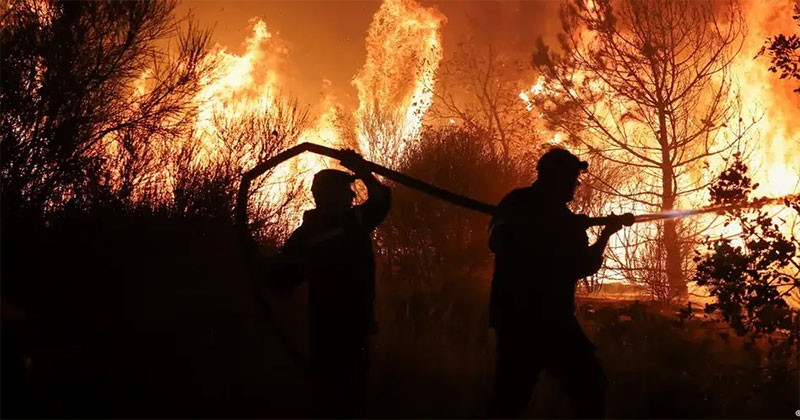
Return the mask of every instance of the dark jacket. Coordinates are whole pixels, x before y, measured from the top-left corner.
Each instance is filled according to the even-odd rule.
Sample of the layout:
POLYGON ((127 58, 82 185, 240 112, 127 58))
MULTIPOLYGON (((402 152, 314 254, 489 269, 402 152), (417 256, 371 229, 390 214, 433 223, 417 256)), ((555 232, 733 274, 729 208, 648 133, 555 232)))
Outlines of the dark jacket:
POLYGON ((364 203, 342 214, 325 213, 315 209, 304 212, 302 225, 287 240, 281 252, 285 258, 296 261, 299 268, 296 278, 288 279, 296 284, 305 281, 309 281, 309 301, 312 336, 331 335, 332 339, 355 338, 365 335, 374 327, 375 267, 371 236, 373 231, 388 213, 391 201, 389 189, 379 184, 364 203))
POLYGON ((491 222, 490 229, 490 248, 495 254, 495 268, 492 282, 490 306, 490 323, 492 327, 528 325, 573 318, 575 309, 574 294, 577 281, 598 271, 602 263, 602 254, 590 250, 584 220, 585 216, 575 214, 564 205, 546 195, 535 182, 532 186, 514 190, 502 199, 491 222))

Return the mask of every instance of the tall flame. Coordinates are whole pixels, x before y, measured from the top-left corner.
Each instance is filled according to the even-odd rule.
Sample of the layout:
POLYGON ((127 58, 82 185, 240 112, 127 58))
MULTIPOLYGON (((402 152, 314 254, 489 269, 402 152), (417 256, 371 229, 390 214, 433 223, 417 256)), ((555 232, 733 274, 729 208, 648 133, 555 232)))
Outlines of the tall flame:
POLYGON ((431 104, 437 68, 442 58, 440 27, 447 19, 436 10, 422 7, 412 0, 386 0, 374 16, 366 37, 367 57, 365 65, 352 82, 357 89, 360 103, 355 113, 356 133, 359 148, 366 157, 385 161, 387 154, 394 156, 402 153, 407 143, 416 138, 422 123, 423 116, 431 104))
MULTIPOLYGON (((204 82, 204 86, 195 99, 198 111, 194 134, 204 148, 202 155, 203 159, 214 159, 215 153, 224 148, 223 140, 216 135, 221 129, 220 122, 233 121, 249 116, 257 117, 278 112, 277 95, 281 89, 280 67, 289 51, 268 29, 265 22, 259 19, 251 21, 252 32, 244 42, 245 50, 242 55, 237 55, 221 47, 207 58, 216 66, 204 82)), ((307 191, 311 174, 330 165, 328 161, 306 154, 276 168, 270 176, 262 190, 256 192, 255 199, 275 204, 282 203, 290 189, 297 185, 307 191)), ((336 111, 335 99, 328 96, 323 104, 323 111, 316 121, 296 138, 297 142, 311 142, 333 146, 337 144, 340 137, 335 125, 336 111)), ((296 225, 299 221, 300 211, 310 206, 310 200, 301 198, 287 209, 292 213, 287 219, 290 224, 296 225)), ((243 171, 258 164, 258 153, 254 150, 239 163, 243 171)), ((250 139, 254 145, 258 139, 250 139)))
POLYGON ((800 96, 791 90, 796 86, 789 81, 781 80, 774 74, 767 71, 768 63, 766 59, 753 59, 768 37, 780 33, 789 34, 797 31, 796 25, 791 19, 793 2, 780 0, 748 0, 745 7, 748 24, 748 34, 741 53, 732 64, 732 73, 736 76, 741 92, 745 117, 752 114, 758 119, 754 126, 758 144, 749 162, 755 181, 760 184, 759 194, 775 197, 797 192, 800 188, 800 123, 800 96))
POLYGON ((287 51, 275 42, 264 21, 257 19, 251 21, 252 33, 244 42, 245 52, 240 56, 229 52, 226 48, 218 46, 216 51, 210 54, 206 60, 215 64, 212 70, 201 82, 203 87, 194 100, 198 107, 198 115, 195 124, 195 135, 202 139, 206 146, 213 151, 214 145, 212 138, 217 128, 214 122, 223 119, 230 120, 246 114, 269 112, 274 103, 274 96, 280 81, 278 67, 287 51))

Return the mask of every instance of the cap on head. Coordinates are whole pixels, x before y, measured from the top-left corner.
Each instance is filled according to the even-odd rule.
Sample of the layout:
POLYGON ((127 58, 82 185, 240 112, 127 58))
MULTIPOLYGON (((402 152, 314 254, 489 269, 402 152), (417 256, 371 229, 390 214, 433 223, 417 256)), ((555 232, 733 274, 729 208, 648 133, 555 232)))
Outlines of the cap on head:
POLYGON ((552 148, 542 155, 537 164, 536 169, 540 176, 576 174, 588 169, 588 163, 579 159, 579 158, 567 150, 562 148, 552 148))
POLYGON ((324 191, 337 190, 341 188, 350 188, 350 185, 355 181, 355 177, 352 174, 338 170, 332 169, 325 169, 315 174, 313 179, 311 188, 312 194, 316 195, 324 191))

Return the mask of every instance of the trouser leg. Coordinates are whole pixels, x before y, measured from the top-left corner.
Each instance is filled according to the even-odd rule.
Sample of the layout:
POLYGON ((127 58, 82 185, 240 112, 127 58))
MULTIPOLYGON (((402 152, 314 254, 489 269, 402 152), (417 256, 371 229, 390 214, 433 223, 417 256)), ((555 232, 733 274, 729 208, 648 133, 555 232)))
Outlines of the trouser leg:
POLYGON ((599 362, 594 355, 587 355, 585 360, 577 363, 565 379, 567 395, 570 397, 573 414, 576 418, 588 418, 597 419, 605 417, 606 380, 599 362))
POLYGON ((490 404, 490 416, 494 418, 512 418, 520 416, 529 403, 533 389, 537 381, 540 369, 539 364, 532 347, 529 342, 517 336, 511 331, 506 331, 497 334, 494 388, 490 404))
POLYGON ((316 369, 318 376, 316 392, 322 418, 355 418, 364 416, 369 358, 367 346, 363 345, 343 346, 339 345, 332 347, 316 349, 315 353, 316 369))
POLYGON ((605 414, 606 384, 607 380, 601 364, 596 354, 595 349, 576 322, 570 328, 566 328, 567 333, 563 335, 561 350, 553 353, 549 369, 563 383, 566 393, 571 400, 572 415, 578 418, 603 418, 605 414))

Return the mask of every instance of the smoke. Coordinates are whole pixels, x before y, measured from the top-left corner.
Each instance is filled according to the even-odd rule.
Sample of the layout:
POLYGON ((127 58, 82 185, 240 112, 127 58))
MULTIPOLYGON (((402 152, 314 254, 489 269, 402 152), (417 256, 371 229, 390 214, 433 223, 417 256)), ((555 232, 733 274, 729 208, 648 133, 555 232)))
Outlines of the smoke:
POLYGON ((554 40, 561 28, 559 13, 562 1, 531 1, 527 0, 493 1, 484 1, 467 0, 463 1, 438 1, 422 2, 439 8, 449 20, 443 31, 444 47, 445 51, 451 51, 460 42, 468 40, 477 44, 491 43, 502 47, 508 52, 523 52, 528 55, 533 51, 534 41, 540 36, 548 40, 554 40))

